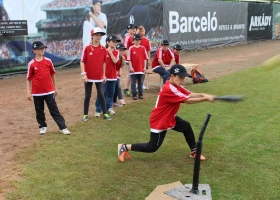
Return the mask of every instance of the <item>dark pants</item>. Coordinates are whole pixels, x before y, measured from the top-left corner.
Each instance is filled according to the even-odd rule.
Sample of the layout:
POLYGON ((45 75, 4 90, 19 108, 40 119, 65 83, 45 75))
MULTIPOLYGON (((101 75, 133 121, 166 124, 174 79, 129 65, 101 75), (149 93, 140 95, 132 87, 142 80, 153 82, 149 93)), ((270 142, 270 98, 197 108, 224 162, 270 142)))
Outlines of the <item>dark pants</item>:
MULTIPOLYGON (((93 82, 88 82, 84 84, 85 86, 85 91, 84 108, 84 115, 88 115, 89 105, 90 100, 92 91, 92 88, 93 82)), ((97 93, 97 97, 99 98, 103 113, 106 114, 107 112, 107 110, 105 100, 103 89, 103 82, 95 82, 97 93)))
POLYGON ((117 101, 117 97, 119 100, 123 99, 122 94, 121 85, 120 80, 118 77, 117 82, 115 86, 115 90, 113 99, 113 103, 116 103, 117 101))
POLYGON ((155 68, 157 69, 152 70, 157 73, 162 77, 163 81, 163 83, 165 83, 167 79, 168 81, 170 78, 170 72, 163 67, 161 66, 159 67, 155 68))
MULTIPOLYGON (((148 153, 156 152, 162 144, 166 134, 167 130, 166 130, 159 133, 150 132, 150 140, 148 143, 144 143, 132 144, 131 147, 131 151, 145 152, 148 153)), ((192 129, 190 123, 184 120, 177 116, 175 116, 176 121, 176 125, 175 126, 172 130, 183 133, 184 136, 186 141, 187 142, 190 149, 192 149, 196 148, 196 146, 195 137, 192 129)))
POLYGON ((136 88, 136 79, 138 82, 138 91, 139 95, 142 95, 143 93, 143 78, 144 74, 132 74, 130 75, 131 81, 131 92, 134 96, 137 95, 136 88))
POLYGON ((60 113, 58 109, 57 105, 55 101, 55 97, 54 94, 48 94, 50 95, 38 96, 33 96, 34 103, 36 112, 36 117, 37 121, 39 124, 39 128, 43 127, 47 127, 45 115, 44 110, 44 103, 45 101, 47 105, 50 113, 52 117, 59 127, 60 130, 67 128, 65 124, 65 121, 63 117, 60 113))

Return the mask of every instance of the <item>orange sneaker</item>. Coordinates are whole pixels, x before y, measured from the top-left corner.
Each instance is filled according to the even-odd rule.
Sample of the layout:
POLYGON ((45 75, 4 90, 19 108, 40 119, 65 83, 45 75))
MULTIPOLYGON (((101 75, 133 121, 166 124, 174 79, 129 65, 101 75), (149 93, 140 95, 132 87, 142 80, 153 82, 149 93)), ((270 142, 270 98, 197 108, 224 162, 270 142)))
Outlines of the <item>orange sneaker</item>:
POLYGON ((125 146, 125 144, 118 144, 118 157, 121 162, 125 162, 124 161, 125 158, 132 159, 132 158, 129 154, 125 146))
MULTIPOLYGON (((196 156, 196 152, 190 152, 190 158, 195 158, 196 156)), ((201 162, 202 161, 206 160, 206 159, 202 154, 200 157, 201 162)))

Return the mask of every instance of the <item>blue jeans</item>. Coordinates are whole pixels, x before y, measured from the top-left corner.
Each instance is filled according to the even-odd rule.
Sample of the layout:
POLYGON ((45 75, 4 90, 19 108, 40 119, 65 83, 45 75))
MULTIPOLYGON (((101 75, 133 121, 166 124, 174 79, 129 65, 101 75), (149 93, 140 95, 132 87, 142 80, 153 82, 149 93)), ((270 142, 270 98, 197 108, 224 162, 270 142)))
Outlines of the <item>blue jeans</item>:
POLYGON ((170 78, 170 72, 163 67, 161 66, 157 68, 153 70, 153 71, 157 73, 162 77, 163 81, 163 83, 165 83, 167 79, 168 81, 170 78))
MULTIPOLYGON (((113 100, 115 89, 115 87, 116 81, 106 81, 105 85, 104 83, 103 85, 103 89, 105 97, 106 104, 106 108, 108 109, 112 108, 113 100)), ((99 113, 102 111, 99 98, 97 98, 95 103, 96 107, 96 112, 100 112, 99 113)))
POLYGON ((131 81, 131 92, 134 96, 137 95, 136 88, 136 80, 138 80, 138 92, 141 96, 143 93, 143 78, 144 74, 132 74, 130 75, 131 81))

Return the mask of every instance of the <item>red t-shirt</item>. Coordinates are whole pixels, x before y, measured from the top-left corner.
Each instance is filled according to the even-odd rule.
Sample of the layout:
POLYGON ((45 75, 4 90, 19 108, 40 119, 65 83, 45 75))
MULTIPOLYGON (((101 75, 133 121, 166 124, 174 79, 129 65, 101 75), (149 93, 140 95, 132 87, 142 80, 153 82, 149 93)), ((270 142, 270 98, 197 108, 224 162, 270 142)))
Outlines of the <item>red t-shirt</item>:
POLYGON ((172 53, 173 52, 175 58, 175 62, 176 64, 180 64, 180 54, 175 54, 173 49, 172 53))
POLYGON ((124 45, 128 50, 130 47, 131 46, 135 43, 133 43, 133 36, 128 35, 124 37, 123 42, 124 45))
MULTIPOLYGON (((116 65, 112 60, 110 55, 108 51, 107 50, 106 61, 106 75, 107 81, 115 81, 117 80, 116 65)), ((119 59, 119 51, 115 50, 114 49, 113 54, 117 59, 118 61, 119 59)))
POLYGON ((147 52, 151 50, 150 41, 145 37, 144 36, 141 40, 140 45, 145 47, 145 48, 147 52))
POLYGON ((144 69, 145 65, 144 61, 148 59, 148 56, 145 47, 141 46, 137 47, 133 45, 129 48, 127 58, 128 61, 131 61, 132 66, 134 70, 134 72, 130 72, 131 75, 136 74, 144 74, 144 69))
MULTIPOLYGON (((152 68, 154 69, 160 66, 160 62, 159 64, 158 59, 162 59, 163 63, 166 65, 170 65, 170 63, 172 59, 173 57, 174 59, 174 55, 173 53, 169 48, 165 51, 162 50, 162 48, 158 48, 156 52, 156 56, 155 54, 152 64, 152 68)), ((164 65, 163 67, 165 67, 164 65)))
POLYGON ((103 63, 106 63, 106 53, 107 51, 105 47, 103 46, 98 46, 96 47, 92 46, 89 44, 84 47, 81 58, 81 62, 84 62, 85 66, 85 70, 88 80, 88 82, 103 82, 103 63))
POLYGON ((150 124, 151 132, 159 133, 165 130, 172 129, 175 125, 176 124, 175 117, 177 112, 178 112, 180 105, 180 103, 184 103, 184 101, 190 97, 191 92, 187 90, 181 86, 175 86, 169 83, 169 81, 165 81, 167 82, 163 85, 161 92, 160 90, 154 109, 152 111, 150 118, 150 124))
POLYGON ((27 80, 31 80, 32 90, 31 92, 33 96, 42 96, 54 93, 55 89, 54 88, 53 82, 50 75, 54 75, 56 73, 52 62, 49 58, 43 57, 42 61, 37 61, 33 59, 28 63, 27 80))

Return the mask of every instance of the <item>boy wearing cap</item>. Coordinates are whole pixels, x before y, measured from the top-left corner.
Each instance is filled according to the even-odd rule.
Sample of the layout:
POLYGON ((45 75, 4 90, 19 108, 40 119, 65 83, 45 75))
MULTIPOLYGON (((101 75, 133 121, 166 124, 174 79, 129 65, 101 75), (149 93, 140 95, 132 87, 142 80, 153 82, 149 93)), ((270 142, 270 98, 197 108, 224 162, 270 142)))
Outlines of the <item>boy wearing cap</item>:
MULTIPOLYGON (((182 65, 176 64, 171 67, 170 72, 171 76, 169 81, 168 81, 163 85, 162 89, 159 93, 155 106, 150 116, 150 141, 146 143, 128 144, 118 144, 118 156, 120 161, 124 163, 124 158, 131 158, 127 151, 133 151, 149 153, 156 152, 160 147, 163 142, 168 129, 174 130, 183 134, 188 145, 190 149, 190 157, 195 159, 196 153, 196 146, 195 137, 191 126, 189 122, 180 118, 176 115, 179 109, 181 103, 185 103, 190 104, 197 103, 205 101, 213 102, 215 97, 212 95, 201 93, 193 93, 189 91, 182 87, 182 83, 183 83, 186 76, 190 76, 182 65)), ((201 155, 200 159, 205 161, 205 157, 201 155)))
POLYGON ((175 60, 173 52, 168 48, 169 46, 169 41, 165 40, 163 40, 161 44, 161 47, 157 50, 152 63, 152 67, 153 71, 159 74, 162 78, 164 83, 167 81, 165 80, 169 80, 170 76, 169 70, 168 72, 169 67, 173 65, 175 60))
MULTIPOLYGON (((127 33, 124 38, 123 41, 124 45, 128 50, 133 44, 133 37, 136 32, 137 28, 138 28, 137 26, 133 24, 129 24, 127 27, 127 33)), ((127 63, 128 73, 126 84, 126 86, 124 90, 124 94, 127 96, 131 96, 131 94, 128 88, 129 88, 129 87, 131 83, 131 81, 129 73, 129 66, 127 62, 126 65, 127 63)))
POLYGON ((92 3, 93 12, 90 11, 89 14, 91 18, 90 17, 90 21, 93 26, 94 27, 98 27, 102 29, 102 30, 105 34, 102 38, 100 42, 104 47, 106 44, 106 40, 107 18, 105 14, 101 12, 101 4, 104 3, 100 0, 93 0, 92 3))
MULTIPOLYGON (((116 49, 117 42, 120 42, 120 38, 119 40, 115 35, 111 35, 106 38, 107 55, 106 56, 106 71, 105 73, 107 81, 103 85, 103 89, 105 97, 106 102, 106 106, 109 114, 115 114, 115 112, 113 109, 113 100, 115 89, 115 85, 117 81, 116 64, 118 62, 119 58, 119 53, 116 49)), ((100 116, 101 112, 101 108, 99 98, 97 98, 96 101, 96 112, 95 116, 98 115, 100 116)))
MULTIPOLYGON (((97 92, 97 96, 100 102, 102 108, 103 114, 104 119, 111 120, 111 118, 108 113, 106 105, 105 100, 103 89, 103 85, 106 81, 105 70, 106 72, 106 53, 107 51, 105 47, 100 44, 101 37, 106 34, 99 28, 97 27, 91 30, 91 35, 92 39, 90 44, 86 45, 83 49, 80 65, 81 71, 81 75, 84 82, 85 91, 84 106, 84 111, 83 120, 84 122, 88 121, 88 113, 90 100, 92 91, 92 86, 94 82, 96 87, 97 92)), ((100 117, 100 113, 95 113, 95 117, 100 117)))
POLYGON ((143 99, 143 77, 146 64, 146 59, 147 61, 148 57, 145 47, 144 47, 140 45, 141 39, 140 35, 136 33, 133 37, 134 45, 129 48, 127 56, 127 60, 129 61, 129 65, 131 82, 131 86, 132 98, 133 100, 137 100, 136 83, 136 79, 138 82, 138 97, 139 99, 143 99))
POLYGON ((175 62, 176 64, 180 64, 180 51, 182 50, 181 45, 177 44, 176 44, 173 49, 174 59, 175 57, 175 62))
POLYGON ((27 99, 31 101, 33 96, 37 122, 39 123, 40 134, 45 134, 47 131, 47 127, 45 115, 44 110, 44 102, 46 102, 50 113, 52 117, 59 127, 61 133, 66 135, 70 134, 70 132, 65 125, 65 121, 63 117, 59 111, 55 99, 56 94, 57 96, 57 91, 55 77, 55 70, 52 62, 50 59, 43 56, 45 51, 46 46, 40 41, 34 41, 32 45, 32 50, 35 56, 28 64, 27 81, 27 99))

